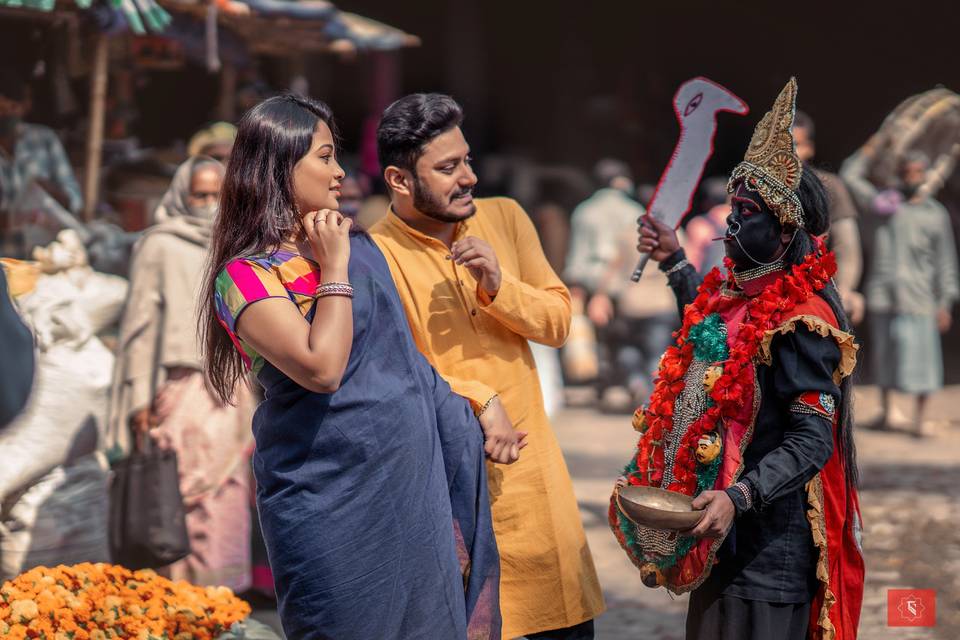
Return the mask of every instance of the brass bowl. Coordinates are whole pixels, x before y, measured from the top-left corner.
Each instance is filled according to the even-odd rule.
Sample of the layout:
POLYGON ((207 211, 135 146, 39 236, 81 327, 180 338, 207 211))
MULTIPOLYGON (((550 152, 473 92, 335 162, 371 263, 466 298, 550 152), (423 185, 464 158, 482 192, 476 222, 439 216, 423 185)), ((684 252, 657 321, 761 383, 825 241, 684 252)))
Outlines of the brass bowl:
POLYGON ((703 516, 703 510, 694 510, 691 506, 693 499, 689 496, 679 493, 658 488, 642 486, 627 486, 618 489, 616 497, 618 508, 634 524, 652 529, 676 531, 683 531, 694 527, 703 516))

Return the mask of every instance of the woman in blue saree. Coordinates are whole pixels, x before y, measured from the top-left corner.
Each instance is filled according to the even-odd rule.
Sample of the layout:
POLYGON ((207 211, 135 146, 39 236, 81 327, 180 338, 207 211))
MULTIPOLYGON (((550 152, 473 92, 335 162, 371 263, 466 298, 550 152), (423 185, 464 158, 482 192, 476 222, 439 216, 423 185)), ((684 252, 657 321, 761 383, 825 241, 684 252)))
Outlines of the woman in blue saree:
POLYGON ((369 237, 336 211, 343 171, 337 162, 333 118, 326 104, 284 95, 263 101, 243 117, 227 169, 204 290, 205 363, 212 388, 226 401, 248 370, 254 373, 266 393, 254 419, 257 506, 274 576, 284 632, 293 639, 499 639, 499 567, 486 486, 484 443, 507 443, 498 462, 515 461, 520 445, 515 432, 484 433, 466 400, 454 394, 416 349, 385 260, 369 237))

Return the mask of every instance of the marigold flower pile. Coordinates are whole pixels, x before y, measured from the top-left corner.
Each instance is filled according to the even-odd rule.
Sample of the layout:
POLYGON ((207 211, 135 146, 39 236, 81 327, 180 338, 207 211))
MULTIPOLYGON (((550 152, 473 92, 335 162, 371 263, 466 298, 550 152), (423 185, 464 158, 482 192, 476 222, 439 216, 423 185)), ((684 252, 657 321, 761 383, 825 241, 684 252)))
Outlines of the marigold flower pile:
POLYGON ((228 631, 233 623, 246 619, 251 611, 249 605, 238 598, 227 587, 199 587, 183 582, 173 582, 149 570, 132 571, 116 565, 84 563, 72 566, 37 567, 0 586, 0 638, 15 640, 34 638, 42 640, 106 640, 112 638, 147 640, 211 640, 228 631))

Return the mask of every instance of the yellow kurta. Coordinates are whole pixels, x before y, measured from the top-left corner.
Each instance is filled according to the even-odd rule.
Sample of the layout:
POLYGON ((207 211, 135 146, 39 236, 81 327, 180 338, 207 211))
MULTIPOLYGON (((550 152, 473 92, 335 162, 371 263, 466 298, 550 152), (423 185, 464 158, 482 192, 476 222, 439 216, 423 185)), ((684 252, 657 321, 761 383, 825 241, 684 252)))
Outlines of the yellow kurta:
POLYGON ((392 212, 370 230, 390 266, 417 345, 454 391, 468 398, 477 408, 497 393, 517 430, 529 432, 528 445, 514 465, 487 464, 495 532, 501 557, 501 604, 504 640, 536 632, 572 626, 597 616, 604 608, 602 594, 582 526, 572 484, 559 446, 546 416, 536 369, 527 339, 558 348, 566 338, 571 320, 570 294, 548 264, 531 221, 519 205, 509 198, 477 199, 477 215, 458 225, 455 238, 474 236, 489 242, 497 256, 502 274, 502 285, 493 302, 478 292, 478 284, 466 268, 449 259, 450 251, 442 242, 410 228, 392 212))

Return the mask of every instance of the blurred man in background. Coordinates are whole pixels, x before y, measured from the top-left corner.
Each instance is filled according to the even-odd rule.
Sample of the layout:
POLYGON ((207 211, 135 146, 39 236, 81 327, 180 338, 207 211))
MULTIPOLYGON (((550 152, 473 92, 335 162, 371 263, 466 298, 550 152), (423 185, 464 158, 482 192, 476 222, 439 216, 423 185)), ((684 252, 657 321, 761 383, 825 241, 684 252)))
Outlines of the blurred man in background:
POLYGON ((644 208, 632 198, 634 184, 629 167, 621 161, 607 158, 599 161, 594 170, 598 190, 575 208, 571 220, 570 244, 563 280, 569 285, 575 313, 580 308, 590 309, 591 298, 600 292, 600 298, 592 305, 593 313, 588 315, 597 330, 599 365, 597 393, 601 407, 608 410, 629 409, 632 403, 623 386, 627 379, 617 364, 618 354, 629 331, 621 322, 611 326, 611 320, 618 314, 610 296, 618 297, 621 284, 611 272, 611 263, 620 264, 624 238, 633 232, 637 219, 645 214, 644 208))
MULTIPOLYGON (((630 412, 648 398, 651 391, 653 378, 658 368, 661 355, 672 342, 672 333, 680 325, 675 300, 669 288, 667 276, 658 269, 646 268, 637 283, 630 281, 637 257, 635 231, 626 231, 621 235, 617 253, 610 262, 587 306, 587 316, 593 322, 602 338, 607 357, 601 362, 600 377, 601 410, 608 412, 630 412), (626 390, 626 404, 621 403, 618 397, 621 389, 626 390)), ((684 232, 677 232, 682 242, 684 232)))
POLYGON ((866 177, 866 157, 862 150, 849 159, 843 169, 843 177, 860 198, 873 204, 873 212, 878 218, 870 273, 864 289, 870 317, 873 376, 883 392, 882 414, 872 427, 885 430, 890 427, 892 389, 915 396, 913 432, 918 437, 924 435, 924 413, 929 395, 943 387, 943 358, 940 334, 948 331, 952 323, 952 307, 960 295, 960 285, 953 231, 948 211, 924 189, 930 164, 926 156, 918 152, 906 154, 900 164, 901 186, 897 189, 880 192, 866 177))
POLYGON ((30 101, 28 84, 11 69, 2 69, 0 73, 0 211, 10 211, 24 191, 34 183, 39 186, 72 213, 77 213, 83 205, 81 191, 63 147, 55 133, 48 127, 26 123, 23 119, 29 111, 30 101))
POLYGON ((617 253, 619 240, 624 230, 633 229, 637 218, 645 214, 644 208, 632 198, 634 184, 629 167, 623 162, 612 159, 603 159, 597 163, 594 173, 598 186, 597 191, 577 207, 572 214, 570 244, 564 275, 564 280, 571 285, 571 296, 585 298, 594 292, 609 263, 617 253))

